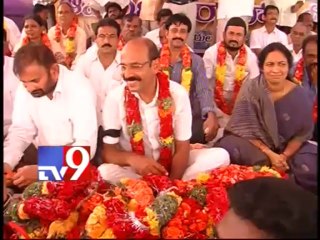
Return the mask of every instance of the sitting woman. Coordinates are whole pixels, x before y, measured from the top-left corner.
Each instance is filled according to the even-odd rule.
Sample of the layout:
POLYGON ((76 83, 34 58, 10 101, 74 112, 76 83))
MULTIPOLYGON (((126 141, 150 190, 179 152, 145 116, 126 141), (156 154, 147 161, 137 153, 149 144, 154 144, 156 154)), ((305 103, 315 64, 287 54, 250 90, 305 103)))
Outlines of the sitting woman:
POLYGON ((240 91, 230 120, 225 130, 224 136, 215 146, 224 148, 229 152, 231 163, 243 165, 270 165, 278 170, 288 172, 290 176, 294 179, 296 183, 313 192, 317 191, 317 146, 308 142, 312 136, 313 128, 312 111, 313 103, 310 101, 302 87, 294 83, 288 79, 288 72, 292 65, 292 56, 285 46, 280 43, 272 43, 263 49, 259 56, 259 66, 262 73, 260 77, 250 80, 245 81, 240 91))
POLYGON ((41 44, 43 44, 50 48, 51 48, 50 40, 49 39, 46 33, 45 24, 45 23, 40 16, 36 15, 31 15, 24 18, 24 25, 23 29, 25 33, 17 44, 14 49, 14 53, 18 51, 19 48, 30 43, 41 44))

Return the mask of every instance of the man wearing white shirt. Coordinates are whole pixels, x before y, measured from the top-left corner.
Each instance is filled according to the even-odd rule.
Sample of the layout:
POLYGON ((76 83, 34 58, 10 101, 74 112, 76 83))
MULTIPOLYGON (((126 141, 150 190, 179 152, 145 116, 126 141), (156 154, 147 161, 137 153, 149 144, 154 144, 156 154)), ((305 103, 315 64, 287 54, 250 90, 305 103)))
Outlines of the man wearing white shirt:
MULTIPOLYGON (((108 94, 111 91, 122 83, 121 79, 117 78, 116 74, 120 63, 120 54, 117 50, 118 43, 121 30, 119 25, 114 19, 103 19, 98 22, 97 26, 95 29, 96 45, 80 57, 75 69, 77 71, 85 77, 89 79, 97 95, 97 112, 98 126, 102 126, 102 108, 105 98, 108 94)), ((99 129, 97 155, 100 150, 100 146, 102 146, 102 136, 99 132, 103 131, 99 129)))
POLYGON ((293 27, 291 30, 291 35, 290 33, 292 43, 289 45, 289 49, 292 54, 293 58, 293 62, 294 64, 298 62, 302 57, 302 45, 303 41, 307 36, 307 30, 306 26, 302 23, 301 22, 297 22, 293 27))
POLYGON ((287 34, 289 34, 292 27, 293 27, 297 20, 297 13, 299 10, 303 5, 305 1, 306 0, 264 0, 265 6, 272 5, 276 6, 279 10, 279 16, 278 20, 277 25, 279 29, 287 34))
POLYGON ((279 17, 279 11, 277 7, 273 5, 269 5, 264 8, 263 18, 265 23, 263 27, 256 29, 251 32, 250 39, 250 48, 258 55, 264 47, 265 47, 271 43, 275 42, 279 42, 288 47, 288 38, 287 34, 281 31, 276 27, 277 21, 279 17))
POLYGON ((159 11, 157 15, 157 20, 159 27, 147 33, 146 33, 145 37, 148 38, 155 43, 159 50, 162 46, 162 42, 161 44, 162 39, 160 39, 161 35, 161 31, 160 33, 161 28, 164 24, 169 18, 169 17, 173 15, 172 11, 170 9, 166 9, 164 8, 159 11))
POLYGON ((236 0, 216 0, 217 4, 218 2, 217 15, 216 17, 217 19, 216 43, 217 42, 223 41, 223 33, 227 22, 230 18, 235 17, 241 17, 246 23, 247 27, 253 15, 254 7, 254 0, 240 0, 242 1, 236 0))
POLYGON ((222 137, 224 128, 227 124, 229 120, 236 97, 243 81, 257 77, 260 73, 256 57, 249 47, 245 45, 245 39, 247 32, 246 24, 241 17, 233 17, 227 23, 224 33, 224 40, 215 44, 206 50, 203 57, 207 77, 215 90, 214 94, 215 96, 215 101, 218 108, 216 112, 220 127, 217 135, 213 142, 215 142, 222 137), (217 69, 219 65, 218 63, 223 56, 225 56, 225 65, 226 71, 223 75, 223 86, 221 86, 220 93, 218 90, 217 69), (244 63, 244 76, 240 79, 236 79, 239 74, 237 71, 239 62, 244 63), (236 87, 236 82, 239 82, 240 86, 236 87), (221 48, 225 54, 225 55, 221 52, 221 48), (246 59, 241 59, 242 55, 246 59))
MULTIPOLYGON (((87 79, 79 74, 72 72, 62 65, 57 64, 56 60, 50 49, 43 45, 27 45, 20 48, 15 55, 14 66, 14 72, 19 78, 21 82, 16 93, 12 118, 12 124, 4 144, 4 173, 8 173, 12 174, 13 169, 17 166, 22 156, 24 151, 30 144, 36 140, 36 146, 63 146, 67 145, 78 146, 90 146, 91 156, 95 153, 97 135, 96 98, 94 91, 87 79)), ((29 165, 17 169, 16 173, 13 174, 13 185, 20 187, 24 187, 37 180, 37 165, 29 165)))
POLYGON ((14 21, 9 18, 8 18, 4 16, 4 20, 3 18, 4 24, 4 29, 6 32, 9 49, 12 52, 14 48, 19 41, 21 36, 21 33, 18 27, 14 21))
POLYGON ((172 179, 181 179, 188 180, 196 177, 197 173, 208 171, 221 166, 229 165, 229 157, 225 150, 220 148, 190 150, 189 140, 191 136, 192 113, 188 94, 182 86, 174 82, 168 80, 167 75, 159 71, 159 51, 151 40, 144 38, 138 38, 128 42, 121 55, 121 65, 123 78, 127 84, 119 87, 108 95, 104 104, 103 119, 103 126, 105 130, 103 158, 105 163, 99 167, 99 172, 104 179, 113 182, 117 182, 122 178, 139 178, 144 175, 152 174, 167 175, 172 179))
POLYGON ((12 122, 12 116, 14 100, 16 91, 19 84, 19 80, 18 79, 13 72, 13 67, 14 59, 10 57, 4 56, 3 75, 3 85, 4 89, 3 96, 4 103, 3 101, 4 113, 4 137, 6 137, 8 133, 8 130, 12 122))

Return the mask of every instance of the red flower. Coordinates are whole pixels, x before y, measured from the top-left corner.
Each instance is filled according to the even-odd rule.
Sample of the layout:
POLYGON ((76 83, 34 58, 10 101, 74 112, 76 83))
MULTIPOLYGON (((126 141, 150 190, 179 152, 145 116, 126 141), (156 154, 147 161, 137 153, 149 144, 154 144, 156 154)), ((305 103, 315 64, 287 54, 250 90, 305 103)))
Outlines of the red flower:
POLYGON ((171 180, 166 176, 150 175, 146 175, 143 177, 143 181, 144 179, 152 189, 156 190, 157 194, 158 193, 167 189, 168 189, 173 186, 173 184, 171 180))

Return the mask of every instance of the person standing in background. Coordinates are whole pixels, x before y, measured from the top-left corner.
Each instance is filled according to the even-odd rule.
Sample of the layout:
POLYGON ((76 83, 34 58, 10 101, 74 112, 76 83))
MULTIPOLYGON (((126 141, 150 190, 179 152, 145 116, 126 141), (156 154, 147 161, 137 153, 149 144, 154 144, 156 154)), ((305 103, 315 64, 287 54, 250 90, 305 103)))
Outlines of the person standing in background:
POLYGON ((248 25, 253 15, 254 5, 254 0, 241 0, 241 4, 238 0, 216 0, 216 3, 218 3, 216 20, 217 18, 216 42, 220 42, 223 41, 223 35, 225 28, 226 24, 230 18, 235 17, 241 17, 245 22, 247 26, 247 33, 248 31, 248 25))
POLYGON ((143 27, 148 31, 154 30, 155 29, 159 27, 156 16, 157 18, 158 8, 157 10, 158 3, 156 3, 162 0, 142 0, 141 8, 140 13, 140 19, 141 17, 143 27))
POLYGON ((11 52, 12 52, 14 48, 19 41, 21 37, 21 33, 18 27, 15 22, 11 19, 4 16, 3 21, 3 27, 6 33, 6 41, 8 46, 8 50, 11 52))
POLYGON ((291 28, 293 27, 297 20, 297 13, 304 3, 304 0, 265 0, 265 6, 270 5, 274 5, 278 7, 279 11, 279 17, 277 25, 278 29, 286 33, 286 34, 290 34, 291 28))

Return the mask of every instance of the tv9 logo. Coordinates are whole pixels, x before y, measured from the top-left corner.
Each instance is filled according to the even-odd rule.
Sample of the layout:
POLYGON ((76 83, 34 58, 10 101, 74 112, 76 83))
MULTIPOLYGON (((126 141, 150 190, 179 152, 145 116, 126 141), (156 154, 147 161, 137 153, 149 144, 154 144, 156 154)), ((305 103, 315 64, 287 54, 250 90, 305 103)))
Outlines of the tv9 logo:
POLYGON ((90 168, 89 170, 90 162, 90 146, 40 146, 38 149, 38 181, 67 181, 86 180, 90 179, 90 168))

